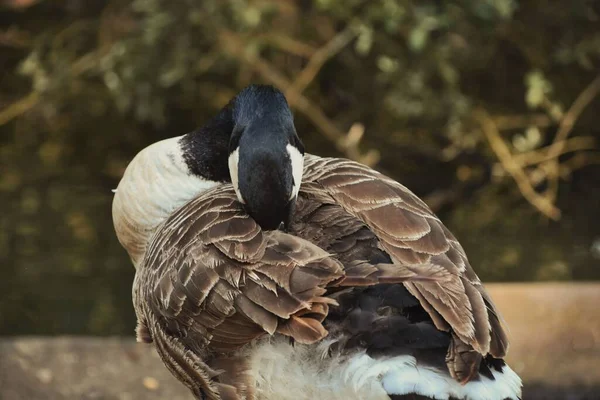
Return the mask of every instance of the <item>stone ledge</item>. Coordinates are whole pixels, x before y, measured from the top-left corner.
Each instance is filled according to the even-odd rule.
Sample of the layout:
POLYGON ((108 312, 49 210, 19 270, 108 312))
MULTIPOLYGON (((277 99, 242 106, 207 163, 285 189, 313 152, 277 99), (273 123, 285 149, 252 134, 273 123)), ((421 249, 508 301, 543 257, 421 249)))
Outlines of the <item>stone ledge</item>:
MULTIPOLYGON (((508 359, 511 365, 525 379, 524 400, 545 399, 593 400, 600 398, 600 313, 597 308, 600 303, 600 284, 495 284, 487 286, 511 329, 512 344, 508 359)), ((147 399, 192 400, 189 393, 163 366, 152 346, 135 343, 131 338, 64 337, 19 337, 0 339, 0 400, 128 400, 147 399)))
MULTIPOLYGON (((527 382, 535 382, 566 387, 591 386, 600 386, 600 283, 520 283, 518 284, 494 284, 486 285, 493 299, 500 310, 510 329, 509 334, 511 345, 507 359, 513 369, 527 382)), ((596 398, 600 399, 600 390, 596 398)))
POLYGON ((152 346, 137 343, 130 338, 60 337, 55 338, 33 337, 0 340, 0 400, 63 400, 126 400, 149 399, 191 400, 190 392, 174 378, 165 368, 152 346))

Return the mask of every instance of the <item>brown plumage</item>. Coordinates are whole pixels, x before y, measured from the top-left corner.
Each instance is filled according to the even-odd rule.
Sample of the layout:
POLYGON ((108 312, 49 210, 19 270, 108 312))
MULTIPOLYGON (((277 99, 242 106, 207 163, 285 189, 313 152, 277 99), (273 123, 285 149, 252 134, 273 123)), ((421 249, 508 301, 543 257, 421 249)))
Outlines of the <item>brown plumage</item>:
POLYGON ((476 375, 483 356, 504 357, 508 347, 508 341, 497 311, 470 265, 460 244, 425 204, 405 187, 385 176, 356 162, 307 155, 297 207, 289 232, 263 231, 244 211, 231 186, 225 184, 203 193, 174 212, 156 231, 138 268, 133 291, 140 341, 153 342, 166 365, 199 398, 205 396, 211 399, 253 399, 255 395, 243 347, 266 335, 285 335, 299 343, 316 343, 328 335, 327 326, 343 336, 345 327, 328 318, 331 308, 337 307, 337 301, 355 288, 403 282, 439 330, 452 333, 445 363, 453 377, 464 384, 476 375))
POLYGON ((377 238, 380 246, 396 264, 414 266, 427 266, 444 275, 443 280, 405 282, 405 286, 427 312, 439 330, 453 332, 454 337, 447 355, 447 361, 452 376, 460 382, 468 382, 477 371, 482 355, 490 354, 495 358, 505 357, 508 347, 508 339, 491 299, 470 265, 460 243, 432 212, 427 205, 405 187, 380 173, 358 163, 342 159, 331 159, 306 156, 302 192, 326 202, 335 204, 364 223, 377 238), (477 353, 478 357, 463 357, 460 362, 456 359, 466 351, 477 353), (449 366, 463 364, 461 368, 449 366))

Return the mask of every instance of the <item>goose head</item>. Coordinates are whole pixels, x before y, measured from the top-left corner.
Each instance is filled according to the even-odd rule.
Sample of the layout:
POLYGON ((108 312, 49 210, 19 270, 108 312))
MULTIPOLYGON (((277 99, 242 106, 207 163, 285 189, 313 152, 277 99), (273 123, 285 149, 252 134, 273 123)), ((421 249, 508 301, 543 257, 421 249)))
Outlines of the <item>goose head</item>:
POLYGON ((232 183, 238 198, 248 213, 265 230, 274 230, 286 225, 293 210, 302 177, 304 148, 296 133, 291 112, 283 94, 272 86, 252 85, 240 92, 212 119, 204 126, 185 135, 164 140, 153 144, 140 151, 129 164, 115 192, 113 203, 113 220, 118 239, 127 250, 136 266, 141 262, 149 241, 156 230, 175 210, 202 193, 220 184, 232 183))
POLYGON ((283 94, 272 86, 254 85, 247 88, 236 97, 233 112, 234 125, 229 144, 228 163, 230 178, 238 198, 250 216, 265 230, 272 230, 287 227, 296 201, 302 177, 304 156, 304 147, 296 132, 291 111, 283 94))

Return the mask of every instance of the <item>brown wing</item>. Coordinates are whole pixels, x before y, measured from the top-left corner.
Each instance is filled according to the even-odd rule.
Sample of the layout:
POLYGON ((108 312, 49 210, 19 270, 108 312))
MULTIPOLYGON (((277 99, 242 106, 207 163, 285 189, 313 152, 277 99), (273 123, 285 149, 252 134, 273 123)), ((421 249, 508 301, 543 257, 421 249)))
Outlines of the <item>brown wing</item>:
POLYGON ((349 214, 358 218, 375 234, 381 247, 397 265, 414 266, 415 270, 423 266, 444 271, 448 275, 441 281, 412 281, 404 283, 407 288, 420 302, 423 308, 428 312, 438 329, 454 332, 454 351, 448 363, 451 371, 459 380, 468 379, 473 372, 469 369, 478 364, 481 355, 489 353, 496 357, 504 357, 509 343, 500 321, 498 313, 476 274, 470 266, 463 248, 452 234, 433 213, 424 202, 402 185, 367 167, 349 160, 321 158, 307 155, 301 192, 318 199, 322 203, 332 203, 341 207, 349 214))
POLYGON ((168 334, 178 337, 185 337, 190 346, 199 350, 208 346, 215 351, 232 351, 262 334, 280 332, 292 336, 299 342, 313 342, 325 336, 326 332, 319 322, 326 316, 329 300, 321 297, 327 284, 342 277, 342 270, 338 262, 330 258, 326 252, 307 241, 279 231, 265 232, 242 210, 231 187, 224 186, 189 203, 171 216, 152 241, 140 272, 142 297, 153 313, 160 317, 168 334))
POLYGON ((313 343, 328 334, 321 324, 333 300, 322 297, 326 284, 343 279, 341 265, 321 249, 307 241, 279 231, 265 232, 242 210, 230 185, 226 185, 207 192, 175 212, 156 233, 137 272, 134 284, 134 303, 138 320, 138 339, 154 343, 159 354, 169 369, 200 398, 237 399, 246 398, 245 393, 252 390, 244 362, 212 357, 215 353, 229 353, 261 335, 278 332, 292 337, 298 342, 313 343), (218 370, 229 364, 226 372, 218 370))
POLYGON ((264 232, 243 210, 230 186, 223 186, 197 198, 173 214, 156 234, 150 245, 136 281, 143 298, 153 312, 161 317, 168 332, 175 336, 193 336, 191 341, 195 346, 210 344, 211 348, 224 351, 234 349, 265 333, 284 333, 303 343, 311 343, 324 337, 326 332, 319 323, 326 315, 330 299, 322 297, 328 285, 367 285, 382 281, 404 281, 408 279, 438 279, 426 270, 418 276, 409 267, 390 271, 385 266, 365 264, 343 270, 341 264, 318 246, 302 238, 279 231, 264 232))

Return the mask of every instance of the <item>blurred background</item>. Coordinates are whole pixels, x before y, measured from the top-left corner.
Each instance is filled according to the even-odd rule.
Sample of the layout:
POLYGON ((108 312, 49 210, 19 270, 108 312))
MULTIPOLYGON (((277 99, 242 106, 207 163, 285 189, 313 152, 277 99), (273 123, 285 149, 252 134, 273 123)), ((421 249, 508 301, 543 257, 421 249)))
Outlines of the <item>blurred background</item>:
POLYGON ((131 356, 124 363, 142 362, 148 354, 131 343, 135 321, 130 299, 134 269, 116 239, 111 220, 112 193, 129 161, 141 148, 160 139, 184 134, 203 124, 248 83, 271 83, 284 91, 294 112, 297 129, 310 153, 356 159, 394 177, 423 198, 459 238, 483 282, 505 282, 489 285, 514 332, 513 365, 535 387, 554 387, 544 398, 600 399, 600 285, 593 282, 600 279, 600 3, 588 0, 451 0, 312 0, 0 0, 0 335, 5 337, 0 349, 15 359, 0 365, 0 399, 69 398, 150 398, 152 393, 179 398, 138 370, 129 377, 148 393, 123 397, 124 389, 109 395, 107 389, 50 395, 47 388, 59 382, 55 355, 73 352, 72 375, 81 371, 87 358, 98 366, 100 353, 131 356), (30 382, 6 377, 27 365, 34 368, 30 382), (96 337, 71 343, 68 338, 42 339, 53 335, 87 335, 96 337), (45 391, 35 392, 35 385, 47 385, 45 391), (122 341, 97 336, 126 337, 122 341))

